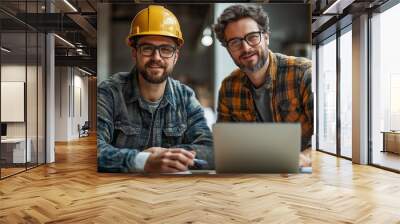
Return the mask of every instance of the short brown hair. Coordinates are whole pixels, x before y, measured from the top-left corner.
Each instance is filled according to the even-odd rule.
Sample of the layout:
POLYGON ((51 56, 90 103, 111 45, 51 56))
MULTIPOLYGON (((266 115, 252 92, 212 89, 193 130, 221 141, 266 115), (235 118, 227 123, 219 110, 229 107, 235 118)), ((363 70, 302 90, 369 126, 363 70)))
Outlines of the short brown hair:
POLYGON ((254 20, 258 25, 261 31, 265 32, 270 34, 269 19, 267 14, 261 6, 246 5, 242 5, 238 4, 239 5, 234 5, 227 8, 222 13, 217 20, 217 24, 214 24, 213 28, 218 40, 225 46, 225 39, 224 32, 226 27, 229 23, 237 21, 243 18, 250 18, 254 20))

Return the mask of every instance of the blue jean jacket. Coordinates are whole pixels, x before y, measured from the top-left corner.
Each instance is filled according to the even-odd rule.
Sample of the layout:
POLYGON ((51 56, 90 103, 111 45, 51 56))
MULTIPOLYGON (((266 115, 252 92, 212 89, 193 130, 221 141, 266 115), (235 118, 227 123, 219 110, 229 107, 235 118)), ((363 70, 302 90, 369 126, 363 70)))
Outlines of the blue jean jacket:
POLYGON ((119 73, 115 74, 98 85, 97 108, 97 148, 98 170, 102 172, 136 172, 135 165, 135 158, 138 153, 150 147, 183 148, 190 150, 194 150, 197 158, 208 161, 208 169, 214 169, 214 158, 212 146, 212 135, 206 123, 203 110, 196 97, 192 89, 176 80, 168 78, 164 95, 156 112, 152 115, 140 96, 137 73, 135 67, 131 72, 119 73))

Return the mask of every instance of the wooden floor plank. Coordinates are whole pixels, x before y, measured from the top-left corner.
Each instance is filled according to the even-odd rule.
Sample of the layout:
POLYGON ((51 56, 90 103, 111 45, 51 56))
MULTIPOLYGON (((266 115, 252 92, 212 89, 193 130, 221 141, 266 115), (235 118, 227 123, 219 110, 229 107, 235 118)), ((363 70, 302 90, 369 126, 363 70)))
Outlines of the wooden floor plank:
POLYGON ((215 176, 176 176, 97 173, 96 160, 96 138, 92 136, 78 141, 56 144, 56 163, 42 166, 0 181, 0 223, 174 223, 386 223, 400 223, 400 175, 373 167, 352 164, 350 161, 341 159, 319 152, 313 152, 313 174, 302 174, 285 176, 279 175, 244 175, 246 174, 215 176))

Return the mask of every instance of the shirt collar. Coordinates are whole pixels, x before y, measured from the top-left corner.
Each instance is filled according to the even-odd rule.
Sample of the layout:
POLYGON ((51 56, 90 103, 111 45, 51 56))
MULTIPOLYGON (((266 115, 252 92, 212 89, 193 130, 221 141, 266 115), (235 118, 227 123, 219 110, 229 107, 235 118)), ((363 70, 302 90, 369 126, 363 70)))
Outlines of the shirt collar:
POLYGON ((275 54, 270 50, 269 51, 269 63, 268 67, 267 72, 272 81, 276 80, 277 72, 277 58, 275 54))

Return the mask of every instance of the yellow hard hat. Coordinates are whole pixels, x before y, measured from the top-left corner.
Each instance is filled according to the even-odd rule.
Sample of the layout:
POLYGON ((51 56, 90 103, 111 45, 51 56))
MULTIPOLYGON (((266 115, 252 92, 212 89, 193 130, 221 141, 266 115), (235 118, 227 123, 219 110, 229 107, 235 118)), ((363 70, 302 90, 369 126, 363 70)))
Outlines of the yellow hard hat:
POLYGON ((136 15, 132 21, 131 26, 130 32, 127 38, 127 44, 132 47, 133 42, 132 42, 131 38, 136 36, 149 35, 159 35, 171 37, 176 38, 179 46, 183 45, 184 40, 182 34, 178 20, 172 12, 162 6, 154 5, 150 5, 149 7, 142 10, 136 15))

